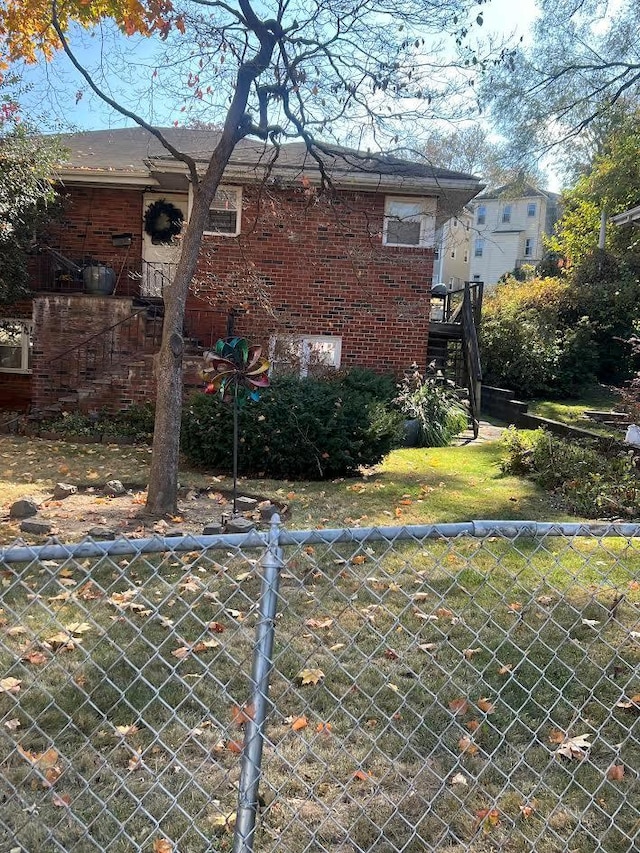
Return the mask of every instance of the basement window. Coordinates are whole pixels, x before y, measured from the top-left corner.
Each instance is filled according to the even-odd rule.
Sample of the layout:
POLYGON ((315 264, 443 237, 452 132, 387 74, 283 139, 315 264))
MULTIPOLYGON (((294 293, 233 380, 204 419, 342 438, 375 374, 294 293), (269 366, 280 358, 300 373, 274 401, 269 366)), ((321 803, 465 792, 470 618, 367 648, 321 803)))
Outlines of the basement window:
POLYGON ((0 319, 0 372, 15 373, 31 373, 32 323, 24 320, 8 319, 0 319))
POLYGON ((271 337, 269 350, 270 372, 271 376, 294 375, 302 377, 320 374, 340 368, 341 358, 342 337, 336 336, 323 336, 313 335, 307 336, 279 335, 271 337))
POLYGON ((211 235, 236 236, 240 233, 242 201, 242 187, 223 186, 218 188, 209 209, 208 220, 203 233, 211 235))
POLYGON ((411 198, 385 197, 385 205, 383 235, 383 245, 403 247, 433 247, 435 239, 435 222, 436 200, 432 198, 411 198))

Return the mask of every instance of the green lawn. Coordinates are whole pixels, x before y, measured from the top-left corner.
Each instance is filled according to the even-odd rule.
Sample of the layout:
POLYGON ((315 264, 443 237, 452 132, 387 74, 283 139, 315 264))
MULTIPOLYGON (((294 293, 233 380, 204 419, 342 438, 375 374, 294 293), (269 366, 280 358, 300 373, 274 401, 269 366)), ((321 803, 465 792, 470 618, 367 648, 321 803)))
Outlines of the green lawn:
MULTIPOLYGON (((638 716, 630 698, 638 694, 640 546, 624 540, 512 541, 494 538, 415 542, 287 547, 278 608, 271 696, 274 704, 267 728, 257 851, 300 853, 353 850, 418 853, 428 850, 522 853, 629 853, 638 830, 638 716), (565 758, 555 752, 563 741, 583 734, 594 744, 582 757, 565 758), (301 684, 306 669, 313 683, 301 684)), ((255 550, 225 550, 110 560, 76 560, 4 567, 0 642, 0 696, 0 761, 5 799, 0 820, 0 849, 92 851, 158 853, 156 843, 166 839, 177 852, 230 851, 231 835, 224 825, 235 811, 242 735, 240 707, 246 702, 259 582, 254 571, 255 550)))
POLYGON ((621 437, 619 431, 612 431, 584 417, 584 410, 604 411, 615 410, 621 401, 621 395, 617 389, 601 385, 597 385, 585 392, 578 398, 573 398, 569 400, 533 400, 529 405, 529 413, 571 425, 621 437))
MULTIPOLYGON (((244 491, 273 499, 289 506, 288 526, 295 527, 407 524, 458 521, 474 519, 565 519, 565 515, 552 504, 547 494, 526 480, 501 474, 498 465, 502 452, 498 441, 458 447, 398 450, 390 454, 381 465, 366 476, 329 482, 290 482, 243 479, 240 486, 244 491)), ((120 479, 129 487, 144 488, 147 482, 150 448, 75 444, 0 435, 0 495, 5 511, 14 500, 28 493, 45 500, 58 480, 62 480, 95 489, 110 479, 120 479)), ((184 467, 180 475, 181 484, 218 489, 231 489, 231 480, 184 467)), ((15 530, 0 526, 0 537, 6 541, 16 535, 15 530)))

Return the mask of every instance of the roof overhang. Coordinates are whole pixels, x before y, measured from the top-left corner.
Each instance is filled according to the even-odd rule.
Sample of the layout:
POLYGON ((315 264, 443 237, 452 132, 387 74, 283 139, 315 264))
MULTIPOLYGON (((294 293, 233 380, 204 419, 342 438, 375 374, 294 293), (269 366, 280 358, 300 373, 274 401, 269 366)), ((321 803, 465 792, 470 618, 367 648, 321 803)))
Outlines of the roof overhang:
POLYGON ((63 168, 56 169, 55 180, 61 184, 81 184, 91 186, 104 186, 137 187, 141 188, 158 186, 158 180, 147 171, 138 172, 95 169, 63 168))
POLYGON ((616 225, 625 225, 634 224, 640 226, 640 206, 635 207, 614 216, 610 217, 610 222, 616 225))

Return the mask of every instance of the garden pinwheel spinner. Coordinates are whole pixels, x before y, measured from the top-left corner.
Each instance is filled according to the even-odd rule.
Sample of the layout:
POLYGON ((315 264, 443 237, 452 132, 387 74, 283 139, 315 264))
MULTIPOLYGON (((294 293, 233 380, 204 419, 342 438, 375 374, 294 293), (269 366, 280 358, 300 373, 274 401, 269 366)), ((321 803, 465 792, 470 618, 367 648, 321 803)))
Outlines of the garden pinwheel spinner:
POLYGON ((262 348, 258 345, 250 345, 245 338, 235 337, 228 340, 218 340, 213 351, 207 354, 206 361, 208 365, 202 372, 206 383, 205 394, 219 394, 224 402, 233 403, 233 515, 237 510, 238 437, 238 408, 249 400, 257 401, 261 390, 269 386, 269 361, 262 356, 262 348))

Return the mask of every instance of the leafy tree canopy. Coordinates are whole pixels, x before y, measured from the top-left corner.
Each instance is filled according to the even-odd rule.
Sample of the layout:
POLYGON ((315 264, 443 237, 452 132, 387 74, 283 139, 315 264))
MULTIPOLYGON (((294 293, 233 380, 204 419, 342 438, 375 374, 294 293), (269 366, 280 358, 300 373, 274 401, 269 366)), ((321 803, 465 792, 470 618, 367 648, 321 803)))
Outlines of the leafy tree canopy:
POLYGON ((0 109, 0 303, 12 302, 26 291, 28 253, 34 242, 36 232, 47 220, 51 212, 55 195, 51 178, 55 164, 60 159, 60 149, 54 140, 36 136, 30 128, 20 121, 17 105, 8 98, 0 109))
POLYGON ((506 63, 488 70, 481 88, 492 121, 507 137, 516 156, 539 155, 551 149, 569 171, 581 170, 600 149, 601 142, 618 120, 617 109, 623 103, 639 104, 640 95, 640 4, 635 0, 621 0, 613 4, 608 0, 539 0, 540 16, 535 24, 531 41, 511 53, 506 63))
MULTIPOLYGON (((607 135, 602 144, 602 150, 594 159, 591 169, 579 178, 574 187, 563 194, 563 213, 557 224, 556 234, 549 242, 549 248, 560 253, 574 264, 579 263, 598 247, 601 213, 603 209, 611 216, 638 205, 640 200, 640 111, 636 110, 622 118, 618 126, 607 135)), ((638 230, 631 226, 620 227, 609 225, 607 229, 606 248, 620 259, 631 260, 632 255, 640 255, 638 230)))

